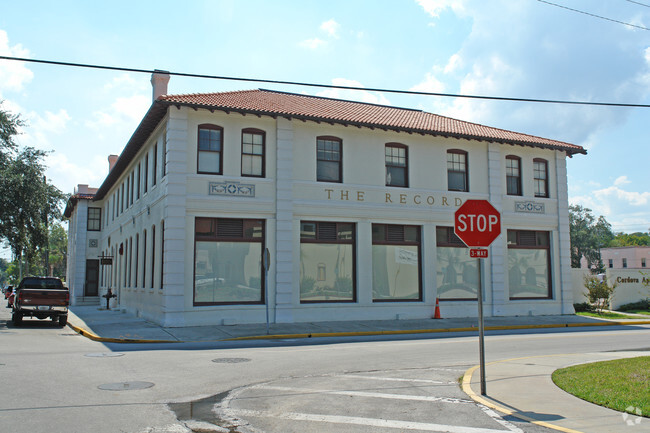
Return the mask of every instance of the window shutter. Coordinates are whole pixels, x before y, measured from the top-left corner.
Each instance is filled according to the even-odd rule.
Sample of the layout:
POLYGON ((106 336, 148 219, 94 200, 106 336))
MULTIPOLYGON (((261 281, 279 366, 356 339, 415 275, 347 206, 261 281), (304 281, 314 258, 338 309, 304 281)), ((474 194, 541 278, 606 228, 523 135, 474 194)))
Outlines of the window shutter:
POLYGON ((337 230, 336 223, 324 222, 320 222, 318 225, 318 239, 320 240, 337 241, 337 230))
POLYGON ((219 219, 217 226, 217 233, 218 237, 223 238, 243 238, 243 220, 239 219, 219 219))

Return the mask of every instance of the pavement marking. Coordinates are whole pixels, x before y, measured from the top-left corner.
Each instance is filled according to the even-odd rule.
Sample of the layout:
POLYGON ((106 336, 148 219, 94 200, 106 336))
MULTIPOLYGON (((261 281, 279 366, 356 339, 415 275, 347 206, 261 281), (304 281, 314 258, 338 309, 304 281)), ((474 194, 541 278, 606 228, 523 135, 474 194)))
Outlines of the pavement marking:
MULTIPOLYGON (((283 413, 277 413, 269 411, 263 411, 240 409, 229 409, 233 415, 240 416, 271 418, 276 418, 290 420, 331 423, 336 424, 346 424, 377 427, 384 428, 392 428, 402 430, 413 430, 434 432, 455 433, 504 433, 504 430, 449 425, 408 421, 390 420, 347 416, 314 414, 289 412, 283 413)), ((508 430, 514 433, 524 433, 515 426, 515 430, 508 430)))
MULTIPOLYGON (((462 389, 471 399, 480 404, 510 416, 529 422, 533 424, 552 429, 566 433, 584 433, 577 430, 572 429, 559 426, 535 419, 512 410, 503 407, 493 403, 474 393, 471 387, 471 379, 474 372, 480 368, 479 364, 467 370, 464 375, 462 381, 462 389)), ((530 359, 533 358, 557 356, 565 356, 569 354, 556 354, 552 355, 541 355, 515 358, 491 362, 487 364, 487 365, 510 361, 530 359)))
POLYGON ((374 376, 368 376, 347 374, 343 374, 342 377, 348 377, 353 378, 374 380, 385 381, 407 382, 416 383, 439 384, 445 385, 456 384, 456 382, 450 381, 441 381, 421 379, 394 378, 374 376))
POLYGON ((339 395, 363 397, 378 398, 398 400, 425 401, 432 402, 440 402, 458 404, 473 404, 473 400, 445 397, 422 396, 412 395, 377 393, 357 391, 344 391, 317 389, 297 388, 266 385, 259 385, 252 387, 256 389, 264 389, 289 392, 297 393, 324 394, 339 395))

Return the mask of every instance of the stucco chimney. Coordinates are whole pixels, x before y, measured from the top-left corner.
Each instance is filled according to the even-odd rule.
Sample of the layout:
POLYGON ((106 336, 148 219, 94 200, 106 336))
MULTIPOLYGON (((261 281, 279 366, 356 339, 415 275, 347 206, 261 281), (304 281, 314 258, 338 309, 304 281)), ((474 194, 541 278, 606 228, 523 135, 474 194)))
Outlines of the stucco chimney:
POLYGON ((113 169, 118 159, 118 155, 110 155, 108 156, 109 168, 109 173, 113 169))
POLYGON ((152 75, 151 79, 152 89, 152 93, 153 101, 155 101, 162 95, 166 95, 168 90, 168 85, 170 78, 169 72, 167 71, 155 69, 152 75))

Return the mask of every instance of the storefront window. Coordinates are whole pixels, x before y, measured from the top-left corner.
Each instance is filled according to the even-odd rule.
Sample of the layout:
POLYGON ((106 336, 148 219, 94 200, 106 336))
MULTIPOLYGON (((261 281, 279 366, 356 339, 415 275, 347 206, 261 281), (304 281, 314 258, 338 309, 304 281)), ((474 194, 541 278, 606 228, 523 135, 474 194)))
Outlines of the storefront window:
POLYGON ((300 295, 301 303, 318 302, 356 302, 355 279, 355 225, 351 223, 321 222, 301 222, 300 275, 300 295))
POLYGON ((195 218, 195 256, 194 305, 263 303, 264 295, 261 260, 263 248, 264 232, 264 222, 259 220, 195 218))
POLYGON ((476 300, 478 291, 479 283, 478 267, 480 259, 472 258, 469 255, 469 250, 461 240, 454 234, 453 227, 437 227, 437 276, 438 298, 446 300, 476 300))
POLYGON ((420 280, 420 227, 396 225, 372 224, 373 293, 373 301, 377 302, 388 301, 408 301, 421 300, 422 296, 420 280))
POLYGON ((507 234, 508 240, 508 276, 510 299, 546 299, 551 298, 550 249, 549 232, 517 230, 508 230, 507 234))

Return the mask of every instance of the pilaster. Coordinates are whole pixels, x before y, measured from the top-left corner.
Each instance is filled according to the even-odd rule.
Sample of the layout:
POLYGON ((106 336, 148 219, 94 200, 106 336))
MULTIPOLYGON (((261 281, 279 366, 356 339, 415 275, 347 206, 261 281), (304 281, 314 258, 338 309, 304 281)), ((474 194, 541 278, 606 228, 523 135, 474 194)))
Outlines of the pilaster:
MULTIPOLYGON (((492 304, 491 316, 500 316, 505 314, 504 308, 508 298, 505 283, 505 272, 506 262, 505 257, 507 252, 505 242, 506 236, 505 229, 502 225, 502 233, 492 244, 490 249, 489 268, 490 280, 483 278, 486 288, 485 298, 492 304)), ((493 143, 488 143, 488 167, 489 201, 500 213, 503 213, 503 184, 504 174, 502 171, 502 155, 499 144, 493 143)))
POLYGON ((566 155, 561 152, 556 152, 555 164, 556 168, 557 197, 558 209, 558 226, 557 247, 559 259, 559 287, 555 290, 555 295, 561 303, 561 314, 574 314, 571 274, 571 260, 568 199, 568 185, 566 155))
POLYGON ((294 259, 293 250, 293 193, 292 189, 293 167, 293 126, 290 120, 278 117, 277 124, 276 181, 276 207, 275 272, 275 293, 271 292, 273 287, 269 287, 269 302, 274 301, 275 323, 293 323, 293 296, 294 286, 297 290, 298 284, 294 284, 293 263, 294 259))

